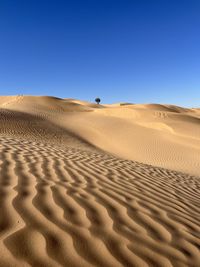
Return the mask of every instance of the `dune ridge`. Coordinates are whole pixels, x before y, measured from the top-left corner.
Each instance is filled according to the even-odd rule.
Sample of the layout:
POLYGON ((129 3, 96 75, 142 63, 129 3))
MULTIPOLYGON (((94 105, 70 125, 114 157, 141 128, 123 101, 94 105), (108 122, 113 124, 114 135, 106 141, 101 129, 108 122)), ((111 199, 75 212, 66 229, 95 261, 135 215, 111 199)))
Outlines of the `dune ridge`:
POLYGON ((198 267, 200 262, 200 179, 199 172, 200 128, 199 124, 200 114, 198 109, 186 109, 169 105, 109 105, 97 105, 72 99, 62 99, 51 97, 16 96, 11 97, 0 97, 0 167, 1 171, 0 182, 0 267, 41 266, 53 267, 62 266, 167 266, 189 266, 198 267))

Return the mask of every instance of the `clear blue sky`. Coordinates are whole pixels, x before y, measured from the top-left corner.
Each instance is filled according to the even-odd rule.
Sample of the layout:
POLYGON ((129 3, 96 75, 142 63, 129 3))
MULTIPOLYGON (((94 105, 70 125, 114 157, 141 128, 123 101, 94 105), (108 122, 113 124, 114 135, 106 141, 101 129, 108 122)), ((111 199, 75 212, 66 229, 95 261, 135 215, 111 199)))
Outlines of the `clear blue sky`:
POLYGON ((111 103, 121 101, 137 103, 171 103, 186 106, 200 106, 200 0, 194 0, 84 0, 80 1, 42 0, 0 0, 0 95, 30 94, 35 95, 54 95, 60 97, 69 97, 92 101, 98 95, 104 103, 111 103))

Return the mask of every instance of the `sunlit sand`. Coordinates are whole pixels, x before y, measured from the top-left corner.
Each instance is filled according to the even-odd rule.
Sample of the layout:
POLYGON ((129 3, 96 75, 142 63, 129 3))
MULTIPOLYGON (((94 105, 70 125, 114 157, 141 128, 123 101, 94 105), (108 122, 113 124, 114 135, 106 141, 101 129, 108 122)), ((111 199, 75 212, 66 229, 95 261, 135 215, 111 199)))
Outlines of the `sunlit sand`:
POLYGON ((16 96, 0 97, 0 258, 0 267, 42 266, 46 267, 69 266, 77 267, 92 266, 106 267, 131 266, 160 266, 164 267, 177 266, 200 266, 200 115, 200 109, 194 107, 190 109, 171 105, 122 103, 110 105, 101 105, 73 99, 63 99, 52 97, 16 96))

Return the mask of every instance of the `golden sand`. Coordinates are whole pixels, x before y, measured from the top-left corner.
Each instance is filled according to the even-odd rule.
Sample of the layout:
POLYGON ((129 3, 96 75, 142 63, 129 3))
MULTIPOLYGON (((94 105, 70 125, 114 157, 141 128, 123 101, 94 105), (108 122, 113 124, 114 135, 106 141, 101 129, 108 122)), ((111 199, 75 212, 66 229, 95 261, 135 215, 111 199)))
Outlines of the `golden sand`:
POLYGON ((0 267, 21 267, 25 266, 44 267, 70 266, 75 267, 97 266, 102 267, 134 266, 139 267, 153 266, 170 267, 200 266, 200 109, 188 109, 175 106, 154 104, 140 105, 121 103, 113 105, 99 105, 72 99, 61 99, 53 97, 9 96, 0 98, 0 267))

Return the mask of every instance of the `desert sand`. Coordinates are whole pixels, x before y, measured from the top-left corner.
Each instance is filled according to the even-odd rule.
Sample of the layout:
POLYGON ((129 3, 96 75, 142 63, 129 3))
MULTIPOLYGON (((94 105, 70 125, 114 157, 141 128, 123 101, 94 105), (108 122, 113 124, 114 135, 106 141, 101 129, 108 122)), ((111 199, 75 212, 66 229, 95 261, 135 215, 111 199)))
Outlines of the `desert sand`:
POLYGON ((143 267, 150 266, 171 267, 200 266, 200 108, 186 108, 170 105, 121 103, 110 105, 101 105, 73 99, 39 96, 20 96, 0 96, 0 267, 21 267, 25 266, 44 267, 70 266, 77 267, 97 266, 102 267, 134 266, 143 267))

